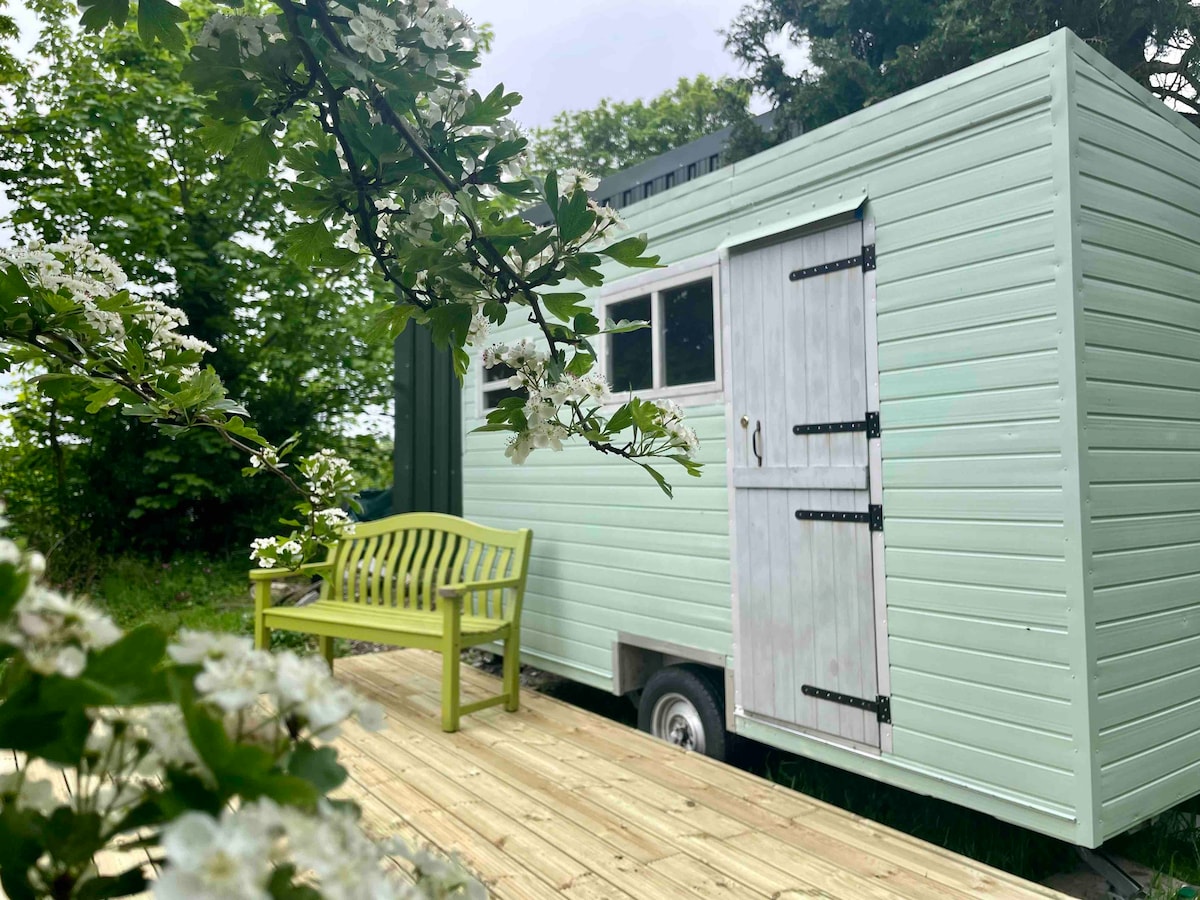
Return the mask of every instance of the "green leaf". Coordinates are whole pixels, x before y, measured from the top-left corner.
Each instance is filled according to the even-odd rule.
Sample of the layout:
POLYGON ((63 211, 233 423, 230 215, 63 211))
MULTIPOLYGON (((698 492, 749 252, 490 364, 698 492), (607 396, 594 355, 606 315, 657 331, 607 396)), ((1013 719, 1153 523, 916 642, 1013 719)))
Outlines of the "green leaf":
POLYGON ((394 341, 406 330, 408 323, 413 316, 420 311, 418 307, 404 303, 393 303, 376 313, 367 334, 367 340, 378 341, 385 337, 390 341, 394 341))
POLYGON ((596 215, 588 206, 588 198, 585 192, 581 190, 575 190, 570 196, 562 201, 558 211, 559 236, 564 243, 570 243, 583 236, 595 224, 596 215))
POLYGON ((258 134, 241 142, 229 157, 241 163, 248 175, 255 178, 266 177, 272 165, 280 159, 280 152, 267 129, 261 129, 258 134))
POLYGON ((89 414, 96 414, 109 405, 109 401, 117 397, 122 391, 122 387, 114 382, 109 382, 87 396, 88 402, 86 410, 89 414))
POLYGON ((577 350, 566 367, 565 371, 570 374, 579 377, 585 375, 592 370, 595 364, 595 357, 589 352, 582 352, 577 350))
POLYGON ((315 221, 292 229, 280 239, 286 255, 301 265, 328 268, 340 268, 354 262, 359 258, 357 253, 349 249, 335 246, 334 237, 323 222, 315 221))
POLYGON ((629 267, 644 268, 653 268, 660 267, 660 256, 643 256, 648 244, 648 238, 644 235, 628 237, 599 251, 603 255, 607 256, 629 267))
POLYGON ((288 763, 288 772, 309 782, 322 794, 334 791, 344 783, 348 776, 347 770, 338 763, 336 748, 329 746, 316 748, 308 744, 300 744, 292 753, 288 763))
POLYGON ((590 312, 585 312, 575 316, 573 323, 573 328, 577 335, 586 336, 591 336, 597 334, 599 329, 599 320, 590 312))
POLYGON ((116 876, 98 876, 89 879, 75 889, 73 896, 74 900, 109 900, 113 898, 137 895, 146 891, 148 883, 144 873, 144 866, 136 866, 116 876))
POLYGON ((582 303, 587 300, 583 293, 567 292, 569 293, 557 293, 541 294, 540 299, 548 311, 561 321, 570 323, 575 315, 591 313, 590 308, 582 303))
POLYGON ((182 49, 186 42, 178 23, 187 21, 187 14, 167 0, 138 0, 138 27, 139 35, 145 43, 151 43, 155 40, 159 40, 167 47, 173 49, 182 49))
POLYGON ((38 900, 41 894, 33 889, 27 874, 43 852, 43 831, 41 815, 27 809, 18 809, 15 804, 2 804, 0 808, 0 887, 11 900, 38 900))
POLYGON ((616 434, 621 432, 632 426, 634 421, 630 404, 626 403, 613 413, 613 415, 609 418, 607 427, 610 433, 616 434))
POLYGON ((654 480, 668 498, 673 498, 673 487, 668 483, 663 475, 651 466, 642 462, 635 460, 654 480))
POLYGON ((119 28, 124 26, 128 18, 129 6, 128 0, 83 0, 78 4, 82 12, 80 21, 85 30, 92 32, 100 31, 111 23, 119 28))
POLYGON ((644 329, 650 327, 650 323, 646 321, 636 320, 621 320, 613 323, 610 319, 606 324, 605 328, 598 333, 603 334, 615 334, 626 333, 644 329))
POLYGON ((14 264, 0 269, 0 311, 4 310, 6 305, 17 299, 28 297, 31 291, 30 286, 18 267, 14 264))
POLYGON ((109 647, 93 654, 80 680, 102 687, 112 694, 112 702, 125 704, 151 701, 166 701, 169 696, 165 682, 155 671, 164 659, 168 640, 165 632, 156 625, 146 624, 135 628, 109 647))
POLYGON ((242 122, 228 123, 209 117, 204 117, 202 126, 198 129, 197 133, 205 147, 212 152, 222 155, 230 154, 245 136, 246 130, 242 122))
POLYGON ((103 819, 97 812, 77 812, 69 807, 64 806, 55 809, 45 830, 46 848, 55 859, 69 866, 75 866, 89 861, 105 845, 101 833, 103 819))
POLYGON ((468 303, 449 303, 434 308, 428 312, 432 337, 435 346, 449 346, 462 347, 469 332, 473 313, 473 306, 468 303))

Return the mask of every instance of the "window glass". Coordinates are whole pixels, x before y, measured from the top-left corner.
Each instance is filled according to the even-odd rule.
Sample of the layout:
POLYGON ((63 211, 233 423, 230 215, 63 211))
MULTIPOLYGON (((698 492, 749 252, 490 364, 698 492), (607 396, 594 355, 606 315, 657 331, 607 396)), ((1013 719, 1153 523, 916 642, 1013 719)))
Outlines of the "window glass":
POLYGON ((715 337, 713 327, 713 284, 711 278, 662 292, 664 375, 666 386, 711 382, 715 381, 715 337))
MULTIPOLYGON (((653 387, 653 338, 651 328, 644 328, 636 331, 609 335, 609 372, 612 389, 617 395, 633 390, 640 390, 653 387)), ((615 322, 623 320, 651 322, 651 296, 644 296, 608 305, 607 316, 615 322)))
POLYGON ((495 409, 502 400, 511 397, 526 398, 527 390, 515 390, 508 387, 508 380, 512 375, 516 374, 514 369, 504 364, 498 364, 490 369, 483 369, 484 382, 483 387, 484 410, 495 409))

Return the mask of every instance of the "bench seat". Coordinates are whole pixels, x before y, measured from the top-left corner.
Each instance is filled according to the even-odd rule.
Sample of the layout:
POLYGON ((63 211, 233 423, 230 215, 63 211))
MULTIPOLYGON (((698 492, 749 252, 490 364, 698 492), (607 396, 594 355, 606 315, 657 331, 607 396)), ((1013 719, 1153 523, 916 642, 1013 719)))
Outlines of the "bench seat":
POLYGON ((320 649, 332 669, 334 638, 440 651, 443 657, 442 728, 449 733, 458 730, 461 715, 502 703, 511 711, 519 709, 519 662, 520 616, 532 534, 528 529, 509 531, 485 527, 453 516, 420 513, 394 516, 374 522, 356 524, 331 548, 327 561, 302 566, 298 572, 280 569, 251 571, 250 578, 255 587, 255 644, 269 649, 273 629, 317 635, 320 649), (494 642, 503 645, 503 693, 466 706, 460 703, 460 655, 463 648, 494 642), (318 601, 305 606, 272 606, 270 582, 298 574, 320 575, 322 582, 318 601))
MULTIPOLYGON (((302 607, 272 607, 265 612, 265 625, 271 629, 292 630, 326 634, 333 637, 368 640, 378 643, 388 643, 386 637, 393 634, 433 637, 439 640, 444 637, 444 623, 441 617, 434 617, 422 612, 374 608, 370 606, 334 601, 318 601, 302 607), (379 636, 358 636, 362 632, 371 632, 379 636)), ((496 619, 483 616, 463 615, 459 621, 464 647, 497 639, 507 634, 509 627, 508 623, 498 624, 496 619)))

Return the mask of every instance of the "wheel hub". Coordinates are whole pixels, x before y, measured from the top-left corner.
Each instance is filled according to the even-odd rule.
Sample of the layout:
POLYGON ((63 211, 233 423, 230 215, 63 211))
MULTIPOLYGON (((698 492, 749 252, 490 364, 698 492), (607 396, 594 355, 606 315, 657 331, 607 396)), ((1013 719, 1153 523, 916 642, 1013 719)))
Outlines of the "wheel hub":
POLYGON ((688 750, 701 753, 705 752, 705 739, 703 727, 698 710, 689 699, 678 693, 668 693, 659 698, 655 703, 652 719, 652 732, 655 736, 688 750))

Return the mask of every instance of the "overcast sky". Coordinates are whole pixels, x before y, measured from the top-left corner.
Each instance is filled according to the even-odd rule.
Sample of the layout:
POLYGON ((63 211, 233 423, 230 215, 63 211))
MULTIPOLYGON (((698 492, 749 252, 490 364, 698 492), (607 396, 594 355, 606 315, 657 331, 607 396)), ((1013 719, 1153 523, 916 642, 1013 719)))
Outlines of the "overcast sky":
POLYGON ((457 0, 459 8, 481 22, 491 23, 496 34, 493 50, 473 79, 480 91, 500 81, 525 97, 515 116, 527 128, 547 124, 558 111, 593 107, 602 97, 623 100, 652 97, 669 88, 682 76, 738 74, 738 63, 725 51, 719 30, 728 26, 743 4, 743 0, 501 0, 457 0))

